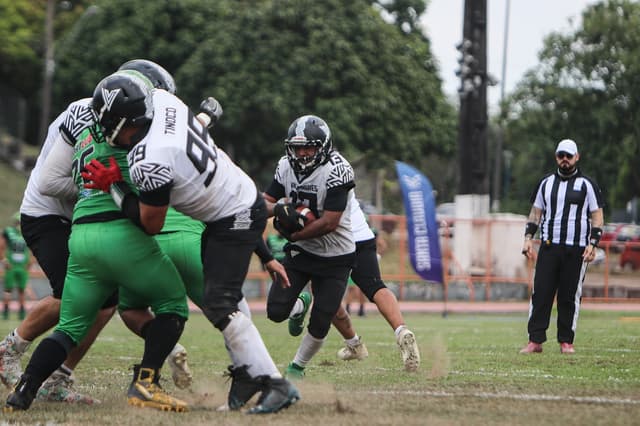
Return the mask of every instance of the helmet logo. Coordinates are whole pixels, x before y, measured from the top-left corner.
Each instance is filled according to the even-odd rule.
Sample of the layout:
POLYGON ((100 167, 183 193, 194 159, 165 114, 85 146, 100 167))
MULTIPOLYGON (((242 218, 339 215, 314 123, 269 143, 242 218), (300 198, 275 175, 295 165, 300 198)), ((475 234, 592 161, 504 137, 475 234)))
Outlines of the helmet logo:
POLYGON ((104 88, 101 88, 102 96, 105 103, 104 107, 105 109, 110 111, 113 104, 117 96, 121 89, 119 88, 112 90, 108 90, 104 88))

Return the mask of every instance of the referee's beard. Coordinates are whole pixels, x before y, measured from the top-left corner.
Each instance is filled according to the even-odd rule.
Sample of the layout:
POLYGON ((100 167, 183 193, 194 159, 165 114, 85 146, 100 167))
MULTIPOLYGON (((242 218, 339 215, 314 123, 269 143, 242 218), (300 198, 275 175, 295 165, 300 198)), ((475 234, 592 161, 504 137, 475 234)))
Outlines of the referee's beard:
POLYGON ((569 177, 573 175, 576 171, 577 170, 577 166, 575 165, 571 165, 567 163, 564 162, 559 165, 558 170, 559 174, 564 177, 569 177))

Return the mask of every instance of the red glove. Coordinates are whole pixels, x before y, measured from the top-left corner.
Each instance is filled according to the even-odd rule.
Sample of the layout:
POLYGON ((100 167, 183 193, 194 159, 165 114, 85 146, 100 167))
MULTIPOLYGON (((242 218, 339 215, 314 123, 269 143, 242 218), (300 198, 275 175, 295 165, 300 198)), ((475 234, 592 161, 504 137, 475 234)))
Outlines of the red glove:
POLYGON ((109 158, 109 166, 107 167, 97 160, 93 159, 86 165, 80 175, 87 181, 84 185, 84 188, 91 189, 98 189, 108 193, 112 184, 119 181, 123 181, 122 173, 114 157, 113 156, 109 158))

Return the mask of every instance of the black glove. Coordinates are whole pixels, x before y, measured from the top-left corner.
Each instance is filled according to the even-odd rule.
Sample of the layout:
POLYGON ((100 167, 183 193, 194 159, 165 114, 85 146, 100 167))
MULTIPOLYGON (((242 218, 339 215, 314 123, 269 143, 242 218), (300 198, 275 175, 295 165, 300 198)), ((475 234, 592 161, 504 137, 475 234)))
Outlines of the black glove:
POLYGON ((208 128, 212 128, 223 114, 223 110, 219 102, 213 97, 208 97, 201 102, 200 107, 200 112, 205 114, 209 117, 210 121, 207 125, 208 128))
POLYGON ((291 241, 291 235, 292 233, 285 229, 284 228, 281 224, 281 223, 277 217, 275 217, 273 221, 273 225, 277 232, 279 232, 282 236, 283 237, 289 241, 291 241))
POLYGON ((301 230, 304 226, 302 218, 292 203, 287 203, 283 204, 276 204, 274 207, 274 222, 279 222, 279 226, 285 230, 290 234, 301 230))

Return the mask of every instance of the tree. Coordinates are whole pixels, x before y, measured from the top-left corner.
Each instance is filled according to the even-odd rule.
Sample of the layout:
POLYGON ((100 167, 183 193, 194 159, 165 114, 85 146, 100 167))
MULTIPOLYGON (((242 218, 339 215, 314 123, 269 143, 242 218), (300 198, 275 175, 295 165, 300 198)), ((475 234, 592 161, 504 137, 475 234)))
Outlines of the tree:
POLYGON ((605 193, 610 208, 622 207, 631 197, 639 195, 640 179, 640 100, 636 95, 640 90, 640 3, 624 0, 611 0, 588 6, 583 13, 581 27, 567 34, 554 33, 547 37, 539 55, 540 65, 526 75, 509 101, 509 118, 507 122, 507 148, 515 153, 513 172, 515 180, 506 205, 517 206, 524 212, 530 193, 534 189, 540 170, 554 171, 551 157, 558 141, 564 138, 575 139, 582 153, 580 164, 599 184, 605 193))
POLYGON ((456 122, 454 110, 444 97, 427 41, 419 32, 404 33, 384 21, 370 1, 306 0, 235 1, 191 0, 156 2, 133 2, 126 0, 112 0, 100 2, 98 12, 79 21, 57 49, 56 91, 60 109, 72 99, 89 95, 100 78, 116 69, 123 62, 134 57, 144 57, 161 63, 175 76, 180 97, 194 108, 205 95, 215 95, 224 106, 225 115, 214 131, 216 141, 234 156, 235 160, 263 185, 270 181, 276 160, 284 153, 283 141, 288 126, 299 115, 313 113, 325 118, 332 129, 336 147, 351 158, 365 157, 368 167, 393 169, 393 159, 409 161, 420 168, 428 156, 438 156, 441 162, 454 157, 456 122))

